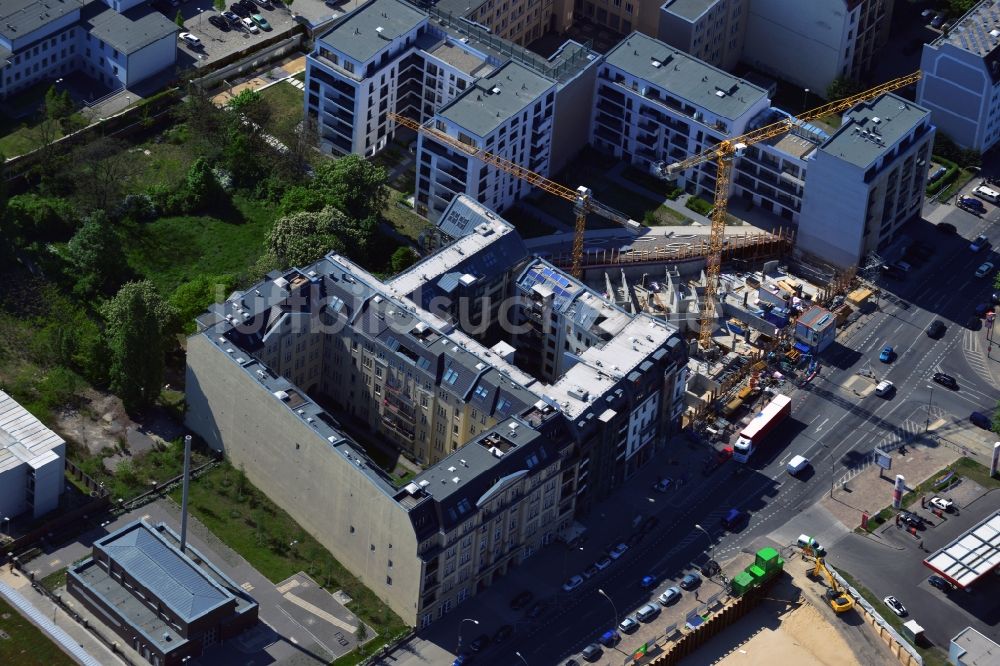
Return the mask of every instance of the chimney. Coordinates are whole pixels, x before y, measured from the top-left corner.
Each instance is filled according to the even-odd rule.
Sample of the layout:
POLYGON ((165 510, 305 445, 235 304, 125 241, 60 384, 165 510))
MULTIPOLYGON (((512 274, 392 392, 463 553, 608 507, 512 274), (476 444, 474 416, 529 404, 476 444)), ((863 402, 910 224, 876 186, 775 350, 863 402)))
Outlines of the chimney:
POLYGON ((184 458, 183 469, 182 492, 181 523, 180 548, 181 553, 184 553, 186 545, 186 534, 187 530, 188 506, 190 467, 190 457, 192 436, 186 435, 184 439, 184 458))

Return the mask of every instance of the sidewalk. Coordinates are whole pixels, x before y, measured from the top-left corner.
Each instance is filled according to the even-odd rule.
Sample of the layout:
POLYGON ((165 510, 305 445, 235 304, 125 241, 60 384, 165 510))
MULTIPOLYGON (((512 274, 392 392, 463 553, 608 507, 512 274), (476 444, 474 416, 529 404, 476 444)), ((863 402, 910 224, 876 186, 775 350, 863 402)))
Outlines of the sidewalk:
POLYGON ((826 496, 820 504, 842 523, 847 528, 852 530, 860 526, 862 513, 867 512, 871 517, 892 504, 892 494, 896 475, 901 474, 905 477, 906 485, 912 489, 960 457, 958 452, 944 446, 930 447, 913 444, 908 446, 905 455, 901 455, 898 450, 891 454, 892 469, 884 472, 881 479, 879 473, 881 469, 873 465, 846 484, 848 488, 836 487, 831 496, 826 496))

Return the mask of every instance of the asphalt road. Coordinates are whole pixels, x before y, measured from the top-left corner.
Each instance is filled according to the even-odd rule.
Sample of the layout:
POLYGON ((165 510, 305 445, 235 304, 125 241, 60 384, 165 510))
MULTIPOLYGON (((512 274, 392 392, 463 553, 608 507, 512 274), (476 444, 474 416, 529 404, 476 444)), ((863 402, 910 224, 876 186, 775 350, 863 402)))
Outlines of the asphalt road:
MULTIPOLYGON (((993 247, 975 254, 968 249, 969 239, 983 231, 1000 244, 999 211, 992 206, 982 219, 955 209, 946 218, 959 229, 959 235, 946 235, 925 222, 914 223, 908 233, 936 247, 935 255, 901 281, 885 281, 878 310, 842 344, 838 342, 822 355, 822 373, 804 388, 793 390, 793 418, 776 431, 771 448, 750 464, 751 472, 732 477, 736 463, 695 490, 689 506, 660 525, 656 539, 647 539, 625 556, 627 567, 619 566, 603 586, 622 615, 651 599, 649 593, 639 589, 637 571, 675 575, 704 549, 704 536, 699 540, 694 524, 700 523, 713 532, 715 557, 722 560, 760 538, 780 532, 780 543, 789 543, 802 531, 831 543, 848 531, 811 508, 846 470, 866 457, 878 444, 902 431, 919 432, 926 423, 929 405, 934 417, 960 423, 972 410, 989 411, 995 407, 999 388, 990 378, 990 364, 1000 377, 998 362, 984 361, 982 353, 969 349, 970 335, 985 336, 983 328, 972 331, 967 327, 975 305, 989 296, 990 281, 973 277, 974 268, 989 257, 997 263, 993 247), (871 394, 861 398, 843 386, 862 367, 894 382, 898 390, 888 400, 871 394), (724 533, 717 523, 721 515, 733 505, 751 511, 753 519, 741 533, 724 533), (784 462, 797 453, 813 460, 812 474, 799 481, 784 474, 784 462), (952 392, 929 381, 936 370, 956 376, 961 389, 952 392), (948 330, 939 340, 929 339, 924 330, 935 318, 945 322, 948 330), (884 344, 895 345, 897 359, 886 365, 877 359, 884 344)), ((485 656, 479 663, 518 664, 515 652, 520 652, 528 663, 553 663, 579 652, 609 626, 607 602, 586 586, 560 613, 516 635, 502 650, 485 656)))

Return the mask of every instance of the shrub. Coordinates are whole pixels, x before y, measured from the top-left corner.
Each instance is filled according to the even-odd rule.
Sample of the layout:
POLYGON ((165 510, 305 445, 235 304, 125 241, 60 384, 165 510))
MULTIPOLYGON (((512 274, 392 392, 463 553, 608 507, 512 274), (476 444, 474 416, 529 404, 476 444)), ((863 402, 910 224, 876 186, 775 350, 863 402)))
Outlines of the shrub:
POLYGON ((713 208, 712 204, 699 197, 691 196, 684 205, 689 209, 706 216, 710 214, 713 208))

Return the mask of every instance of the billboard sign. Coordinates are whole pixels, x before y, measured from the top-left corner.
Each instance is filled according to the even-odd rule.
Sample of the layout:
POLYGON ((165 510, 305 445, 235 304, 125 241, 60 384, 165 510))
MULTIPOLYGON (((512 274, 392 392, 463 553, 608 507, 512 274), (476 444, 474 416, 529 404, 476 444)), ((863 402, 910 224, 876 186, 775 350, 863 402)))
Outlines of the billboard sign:
POLYGON ((886 452, 877 448, 874 451, 874 461, 877 466, 884 470, 890 470, 892 466, 892 461, 890 455, 886 452))

